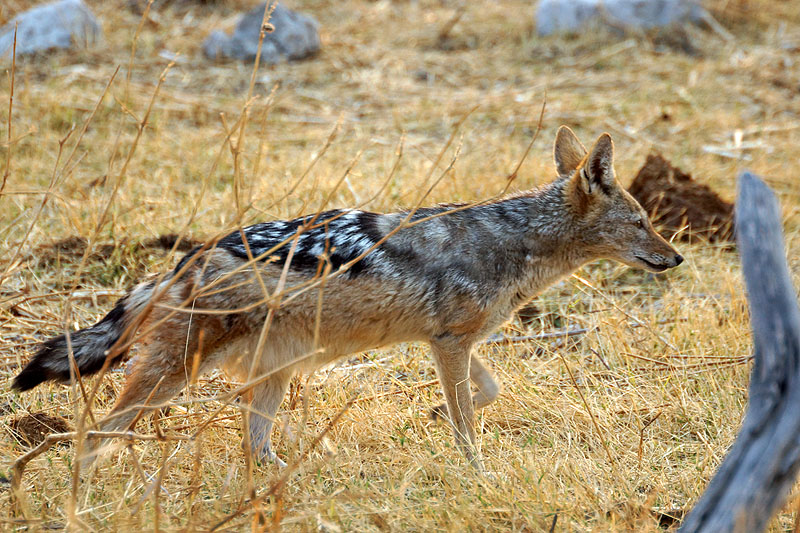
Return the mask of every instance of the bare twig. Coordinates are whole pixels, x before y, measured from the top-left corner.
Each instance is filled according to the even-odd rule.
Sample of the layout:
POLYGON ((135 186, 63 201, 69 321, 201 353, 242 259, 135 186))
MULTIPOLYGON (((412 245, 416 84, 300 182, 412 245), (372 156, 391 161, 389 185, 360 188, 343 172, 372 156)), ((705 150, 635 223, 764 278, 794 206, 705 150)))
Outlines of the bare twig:
POLYGON ((251 507, 282 491, 286 483, 291 476, 307 458, 311 452, 322 440, 354 403, 354 398, 348 401, 332 418, 330 422, 323 431, 318 434, 297 460, 293 462, 283 469, 281 475, 273 485, 264 493, 251 500, 248 506, 239 509, 214 525, 208 530, 211 532, 216 531, 232 520, 245 513, 248 507, 251 507))
POLYGON ((582 335, 599 328, 575 328, 546 332, 534 335, 516 336, 507 336, 500 334, 495 334, 480 343, 485 345, 492 344, 512 344, 530 341, 543 340, 558 338, 564 338, 582 335))
POLYGON ((567 371, 571 381, 574 387, 578 393, 597 433, 604 450, 608 458, 611 469, 616 473, 616 462, 609 449, 606 440, 605 432, 602 431, 583 393, 574 376, 572 371, 562 353, 558 353, 567 371))
POLYGON ((16 50, 17 40, 18 22, 14 29, 14 35, 12 49, 12 65, 10 77, 11 77, 9 99, 7 130, 7 138, 8 142, 5 168, 0 186, 0 197, 5 188, 10 171, 10 167, 12 148, 12 118, 15 78, 16 64, 16 50))
POLYGON ((541 131, 547 102, 547 94, 545 90, 543 98, 542 105, 535 132, 530 141, 523 155, 512 172, 507 176, 507 182, 502 194, 505 194, 516 179, 517 179, 519 171, 531 150, 541 131))
MULTIPOLYGON (((16 494, 20 486, 21 480, 28 463, 51 448, 57 443, 75 440, 80 436, 78 431, 63 433, 54 433, 47 436, 44 441, 34 448, 23 455, 16 459, 12 466, 11 481, 12 490, 16 494)), ((130 442, 136 441, 163 440, 156 435, 140 434, 129 431, 120 432, 118 431, 87 431, 84 435, 85 438, 108 439, 118 438, 130 442)), ((192 436, 171 434, 165 439, 172 440, 191 440, 192 436)))

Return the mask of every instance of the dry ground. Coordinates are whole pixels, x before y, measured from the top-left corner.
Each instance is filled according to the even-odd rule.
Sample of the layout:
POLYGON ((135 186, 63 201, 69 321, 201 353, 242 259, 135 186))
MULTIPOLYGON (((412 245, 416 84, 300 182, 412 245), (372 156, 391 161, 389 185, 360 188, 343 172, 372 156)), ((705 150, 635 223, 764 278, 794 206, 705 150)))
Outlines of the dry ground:
MULTIPOLYGON (((732 200, 737 172, 747 167, 768 178, 783 204, 790 266, 800 282, 800 163, 800 9, 793 1, 721 0, 710 6, 734 39, 691 28, 677 43, 656 35, 618 37, 595 30, 577 38, 538 39, 533 34, 533 3, 517 0, 486 2, 296 0, 289 6, 315 15, 322 23, 323 52, 313 60, 258 69, 243 136, 237 126, 249 91, 252 67, 245 64, 208 64, 199 53, 201 40, 213 27, 231 27, 237 13, 252 1, 159 1, 134 38, 141 18, 124 0, 86 0, 103 21, 107 42, 98 50, 24 59, 16 63, 11 131, 7 133, 11 69, 0 80, 0 171, 8 174, 0 203, 0 472, 29 448, 11 434, 11 423, 26 413, 43 411, 75 423, 85 406, 77 389, 49 384, 20 396, 7 387, 36 342, 65 328, 91 325, 143 274, 171 268, 177 257, 147 242, 170 232, 202 240, 238 223, 287 217, 320 209, 361 204, 375 211, 413 205, 458 153, 458 157, 425 202, 481 199, 500 193, 534 133, 546 90, 547 103, 542 130, 512 187, 524 190, 554 177, 550 151, 556 127, 570 124, 587 142, 606 129, 616 140, 618 175, 627 184, 653 149, 732 200), (175 54, 141 135, 137 136, 161 73, 175 54), (439 35, 460 8, 463 15, 447 35, 439 35), (390 176, 402 138, 399 168, 390 176), (352 171, 340 188, 335 186, 352 163, 352 171), (240 150, 225 143, 228 130, 240 150)), ((746 404, 751 340, 738 256, 715 245, 681 245, 687 263, 658 277, 609 263, 592 264, 535 301, 546 314, 528 326, 510 323, 503 333, 517 336, 581 326, 591 332, 569 340, 483 346, 481 351, 506 386, 500 400, 479 414, 480 442, 490 476, 478 477, 453 448, 449 429, 429 422, 426 411, 441 400, 426 347, 408 344, 370 352, 296 381, 276 438, 278 455, 300 466, 276 487, 281 471, 270 465, 247 465, 240 448, 240 410, 213 400, 233 387, 221 374, 208 376, 179 398, 160 423, 167 440, 138 442, 107 460, 92 477, 72 486, 73 444, 59 445, 31 462, 21 485, 26 500, 14 507, 7 483, 0 484, 0 529, 62 527, 72 514, 78 530, 204 530, 232 516, 222 530, 281 525, 288 530, 525 530, 584 531, 654 530, 692 506, 732 442, 746 404), (356 399, 318 444, 315 440, 352 398, 356 399), (272 489, 278 494, 253 508, 250 497, 272 489), (174 436, 193 435, 200 421, 210 422, 193 441, 177 441, 174 436)), ((101 385, 95 411, 107 411, 123 383, 123 372, 114 372, 101 385)), ((794 495, 771 528, 791 530, 800 501, 794 495)), ((27 5, 28 0, 5 0, 0 8, 0 24, 27 5)), ((142 434, 156 431, 149 417, 137 427, 142 434)))

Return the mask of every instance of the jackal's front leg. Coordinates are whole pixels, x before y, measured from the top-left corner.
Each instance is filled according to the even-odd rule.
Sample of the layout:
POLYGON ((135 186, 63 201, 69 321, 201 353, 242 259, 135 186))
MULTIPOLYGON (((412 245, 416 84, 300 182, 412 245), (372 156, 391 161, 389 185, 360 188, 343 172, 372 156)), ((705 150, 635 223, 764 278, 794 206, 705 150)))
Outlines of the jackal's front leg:
MULTIPOLYGON (((473 353, 471 356, 469 372, 472 383, 477 390, 473 396, 473 404, 476 411, 492 403, 499 395, 501 388, 492 374, 483 361, 473 353)), ((444 420, 447 416, 447 404, 441 404, 432 409, 430 415, 434 421, 444 420)))
POLYGON ((454 432, 456 443, 473 466, 482 471, 481 462, 477 451, 474 427, 474 408, 470 390, 470 356, 473 342, 468 342, 461 338, 447 335, 431 341, 432 351, 440 381, 446 399, 450 422, 454 432))

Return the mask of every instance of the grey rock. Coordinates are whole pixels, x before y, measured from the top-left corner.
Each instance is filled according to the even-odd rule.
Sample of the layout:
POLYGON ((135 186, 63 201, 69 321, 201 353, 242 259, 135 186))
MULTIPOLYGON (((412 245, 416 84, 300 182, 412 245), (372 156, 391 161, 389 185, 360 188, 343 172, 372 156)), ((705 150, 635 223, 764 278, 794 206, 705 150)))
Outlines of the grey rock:
POLYGON ((561 32, 576 32, 592 24, 606 25, 615 28, 639 29, 643 30, 690 22, 697 23, 707 20, 708 14, 700 5, 691 0, 541 0, 537 10, 537 33, 543 36, 561 32))
POLYGON ((17 39, 16 52, 18 56, 57 48, 66 49, 80 46, 89 47, 99 42, 102 37, 102 30, 99 22, 82 0, 60 0, 54 2, 38 6, 19 14, 0 29, 0 60, 8 60, 12 55, 15 27, 17 28, 17 39))
MULTIPOLYGON (((318 24, 312 17, 292 11, 278 4, 271 17, 269 23, 274 27, 274 31, 265 34, 262 49, 261 62, 275 64, 283 59, 296 60, 315 54, 320 48, 318 24)), ((243 15, 238 22, 234 32, 231 36, 219 30, 212 32, 203 43, 203 50, 206 56, 211 59, 231 58, 245 60, 253 60, 258 50, 258 45, 265 4, 262 4, 243 15)))

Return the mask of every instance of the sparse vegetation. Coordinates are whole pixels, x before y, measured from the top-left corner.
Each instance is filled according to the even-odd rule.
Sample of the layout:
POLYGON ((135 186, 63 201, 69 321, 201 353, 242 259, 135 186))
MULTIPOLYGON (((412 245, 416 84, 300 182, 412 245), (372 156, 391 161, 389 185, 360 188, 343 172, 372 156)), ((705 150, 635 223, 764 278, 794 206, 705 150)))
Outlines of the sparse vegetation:
MULTIPOLYGON (((697 56, 669 47, 657 36, 616 37, 592 31, 578 37, 539 39, 533 36, 532 5, 521 1, 453 5, 434 2, 297 1, 290 7, 314 14, 322 23, 323 51, 313 60, 258 69, 242 63, 210 64, 200 54, 201 39, 214 28, 231 24, 250 1, 157 2, 145 18, 123 0, 89 3, 104 25, 106 43, 101 49, 19 59, 0 81, 0 299, 0 471, 8 477, 14 460, 30 448, 12 429, 13 420, 34 411, 65 418, 73 428, 86 408, 80 388, 47 385, 21 396, 7 388, 35 343, 62 330, 94 323, 135 280, 172 267, 181 253, 152 240, 171 233, 196 241, 253 221, 290 217, 322 208, 360 205, 378 211, 414 205, 450 163, 453 167, 429 193, 426 203, 479 200, 501 193, 534 134, 547 91, 543 128, 511 187, 531 188, 555 177, 550 147, 557 127, 564 122, 588 140, 607 129, 615 139, 618 177, 627 185, 653 150, 732 200, 737 172, 747 167, 767 178, 783 205, 790 269, 799 276, 800 196, 796 148, 800 143, 800 10, 792 1, 738 0, 711 2, 709 6, 736 38, 729 42, 713 32, 686 29, 697 56)), ((237 406, 218 402, 235 386, 220 373, 204 376, 158 416, 142 419, 136 433, 165 437, 128 444, 76 484, 71 476, 75 445, 56 446, 29 463, 21 487, 25 501, 14 501, 8 484, 0 484, 2 529, 51 528, 73 520, 75 529, 232 530, 284 527, 288 530, 548 530, 555 521, 555 531, 657 531, 691 508, 735 436, 746 403, 751 345, 746 302, 737 254, 724 246, 702 242, 678 245, 687 262, 660 277, 607 262, 591 265, 534 301, 544 317, 507 325, 503 334, 523 337, 573 327, 587 328, 584 335, 480 347, 506 388, 498 401, 479 413, 480 442, 488 477, 476 475, 454 447, 449 428, 431 423, 426 413, 441 400, 427 346, 404 345, 368 352, 293 383, 274 439, 276 451, 295 471, 245 462, 237 406)), ((122 371, 106 375, 91 411, 97 416, 110 408, 125 378, 122 371)), ((790 530, 797 517, 796 492, 771 530, 790 530)), ((7 0, 0 8, 0 24, 28 5, 25 0, 7 0)))

